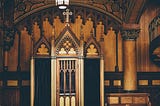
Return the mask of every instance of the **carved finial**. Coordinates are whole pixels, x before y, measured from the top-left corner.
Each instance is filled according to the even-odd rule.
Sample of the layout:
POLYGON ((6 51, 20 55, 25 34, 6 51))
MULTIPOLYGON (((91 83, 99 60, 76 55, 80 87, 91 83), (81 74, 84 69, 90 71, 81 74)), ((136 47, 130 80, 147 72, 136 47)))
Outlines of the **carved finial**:
POLYGON ((95 45, 91 44, 87 50, 87 55, 90 56, 97 56, 98 55, 97 48, 96 50, 95 45))
POLYGON ((41 44, 39 48, 38 49, 37 53, 35 54, 44 55, 49 55, 49 51, 45 44, 41 44))
POLYGON ((64 11, 63 14, 64 15, 66 16, 66 22, 68 26, 69 20, 69 16, 72 15, 72 11, 71 13, 69 9, 66 9, 65 13, 64 11))

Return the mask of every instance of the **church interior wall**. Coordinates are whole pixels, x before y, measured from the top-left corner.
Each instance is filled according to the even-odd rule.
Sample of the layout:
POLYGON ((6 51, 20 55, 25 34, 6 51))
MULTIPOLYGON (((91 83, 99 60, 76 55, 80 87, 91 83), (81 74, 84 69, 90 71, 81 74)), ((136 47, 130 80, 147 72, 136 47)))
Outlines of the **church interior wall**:
POLYGON ((140 19, 140 28, 141 30, 138 38, 137 39, 137 71, 144 72, 159 72, 160 68, 160 67, 157 66, 150 60, 149 55, 149 47, 150 43, 149 26, 151 22, 154 18, 158 16, 159 12, 158 13, 159 8, 157 7, 152 6, 154 5, 150 5, 143 13, 140 19))
MULTIPOLYGON (((30 88, 29 90, 30 84, 30 63, 32 51, 32 41, 37 42, 42 35, 42 33, 50 44, 52 34, 53 36, 54 34, 56 39, 58 37, 65 26, 64 17, 58 14, 54 14, 52 18, 48 15, 47 15, 40 19, 36 19, 39 17, 34 17, 30 18, 31 15, 39 14, 41 12, 35 12, 18 22, 16 26, 20 32, 20 35, 16 34, 15 36, 13 45, 8 52, 7 63, 8 61, 8 69, 6 73, 10 73, 7 76, 3 71, 4 60, 3 45, 3 35, 0 30, 0 70, 3 74, 0 75, 0 105, 4 104, 7 106, 19 106, 20 104, 23 106, 29 106, 26 104, 30 102, 30 88), (20 61, 20 70, 17 69, 20 61), (9 99, 7 98, 12 97, 9 99)), ((125 52, 123 48, 123 41, 121 31, 122 26, 115 30, 115 25, 119 26, 120 23, 108 16, 107 15, 104 19, 95 21, 94 17, 89 15, 84 17, 80 11, 78 15, 74 17, 74 21, 72 20, 72 16, 70 25, 71 29, 79 40, 82 33, 84 36, 85 43, 90 36, 92 31, 93 32, 98 43, 103 36, 104 40, 104 47, 102 47, 104 51, 104 85, 105 93, 116 92, 123 92, 123 75, 124 67, 123 52, 125 52), (116 36, 118 36, 118 60, 119 72, 115 72, 116 60, 116 36), (106 18, 107 16, 110 20, 112 24, 110 24, 103 21, 108 19, 106 18), (114 21, 117 24, 113 25, 114 21)), ((159 8, 151 5, 144 9, 139 21, 140 29, 139 37, 136 40, 136 44, 137 68, 136 66, 137 72, 138 92, 146 92, 151 94, 151 101, 153 104, 153 106, 158 106, 159 102, 158 98, 160 97, 159 92, 160 79, 159 77, 160 67, 153 63, 150 59, 149 49, 150 43, 150 37, 149 26, 153 19, 160 14, 159 8)), ((160 27, 158 27, 157 34, 160 34, 160 27)), ((18 13, 14 14, 18 17, 18 13)))
MULTIPOLYGON (((104 47, 105 67, 105 71, 108 72, 113 72, 115 71, 116 57, 115 51, 116 51, 115 47, 116 42, 115 39, 116 37, 114 29, 111 26, 109 30, 108 28, 106 35, 104 32, 104 26, 102 22, 100 20, 96 27, 93 27, 93 21, 90 17, 83 25, 82 21, 85 21, 80 17, 82 16, 78 16, 75 21, 74 23, 71 23, 71 27, 73 31, 77 37, 78 39, 80 36, 80 31, 82 26, 83 26, 84 38, 85 42, 90 35, 91 30, 94 29, 96 32, 96 38, 98 42, 102 33, 104 36, 104 41, 105 45, 104 47)), ((149 56, 149 34, 148 29, 149 23, 156 15, 156 9, 146 9, 146 10, 143 14, 140 20, 140 28, 141 30, 136 42, 137 44, 137 64, 138 62, 137 71, 140 72, 158 72, 160 68, 150 61, 149 56)), ((30 49, 30 34, 28 34, 28 29, 24 26, 21 31, 21 66, 23 71, 27 71, 29 69, 30 49)), ((57 16, 57 17, 53 19, 53 23, 50 23, 46 17, 43 21, 43 28, 44 34, 46 37, 48 41, 49 41, 52 34, 53 26, 54 24, 55 35, 57 38, 60 33, 65 25, 65 23, 61 21, 60 17, 57 16)), ((9 56, 13 58, 9 58, 9 70, 12 71, 16 71, 17 63, 16 65, 17 55, 17 44, 18 40, 16 35, 14 45, 9 52, 9 56), (13 61, 15 61, 14 63, 13 65, 13 61)), ((118 34, 118 46, 119 44, 118 51, 118 58, 120 71, 123 71, 123 59, 122 55, 123 51, 121 34, 119 32, 118 34)), ((35 43, 40 37, 40 30, 39 26, 37 22, 36 22, 31 26, 33 30, 33 34, 35 38, 35 43)))

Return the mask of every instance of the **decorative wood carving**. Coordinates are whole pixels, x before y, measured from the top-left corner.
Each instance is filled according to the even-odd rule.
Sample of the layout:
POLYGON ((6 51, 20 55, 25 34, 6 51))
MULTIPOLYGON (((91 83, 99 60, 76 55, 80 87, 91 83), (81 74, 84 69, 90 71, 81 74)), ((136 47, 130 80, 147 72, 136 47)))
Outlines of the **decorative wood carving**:
POLYGON ((155 17, 154 18, 149 25, 149 34, 150 38, 149 36, 150 40, 149 38, 150 42, 156 38, 158 35, 159 37, 160 31, 160 30, 157 29, 160 29, 160 12, 159 15, 158 15, 155 17))
POLYGON ((41 37, 37 43, 35 44, 34 51, 34 56, 47 56, 48 55, 49 57, 50 53, 51 50, 49 49, 51 48, 49 43, 45 37, 46 36, 41 36, 41 37))
POLYGON ((135 40, 138 39, 136 38, 140 36, 139 35, 140 29, 139 24, 123 24, 123 27, 121 33, 123 39, 126 40, 135 40))
POLYGON ((91 32, 90 36, 87 41, 85 45, 85 49, 84 50, 85 52, 85 56, 90 57, 94 57, 92 58, 96 57, 99 57, 101 52, 100 51, 100 46, 98 42, 97 42, 95 37, 94 36, 93 32, 91 32))
MULTIPOLYGON (((104 27, 104 32, 107 33, 107 29, 111 26, 115 26, 119 24, 120 24, 120 22, 112 17, 112 18, 108 16, 104 13, 99 11, 99 12, 93 9, 85 7, 73 6, 72 7, 71 5, 70 10, 74 11, 72 16, 70 16, 72 24, 73 23, 74 23, 76 18, 80 15, 82 17, 83 23, 84 24, 90 17, 94 23, 93 22, 93 27, 97 27, 96 26, 99 22, 100 20, 103 23, 104 27)), ((43 20, 47 18, 48 18, 50 24, 54 23, 53 22, 53 18, 56 18, 58 16, 61 20, 61 22, 65 22, 65 19, 63 15, 62 14, 63 10, 60 10, 55 7, 56 8, 48 8, 42 11, 37 12, 36 14, 32 14, 32 15, 27 17, 24 19, 24 21, 25 19, 28 24, 26 24, 27 29, 32 27, 29 27, 34 23, 29 21, 33 21, 38 23, 39 26, 41 22, 40 23, 41 18, 43 20)), ((18 24, 18 20, 17 23, 15 19, 15 23, 18 24)))
POLYGON ((69 26, 66 26, 56 40, 55 44, 56 46, 56 54, 59 55, 71 55, 69 56, 78 55, 79 53, 79 48, 78 50, 80 43, 76 36, 72 31, 69 26))
MULTIPOLYGON (((72 6, 77 7, 78 10, 83 8, 78 8, 80 7, 76 5, 78 4, 82 4, 80 5, 83 6, 90 7, 94 9, 98 9, 102 12, 106 14, 107 14, 113 18, 117 19, 120 23, 120 21, 122 18, 122 4, 123 4, 122 0, 118 1, 110 0, 112 1, 97 1, 99 0, 94 1, 84 0, 85 1, 77 0, 76 1, 72 1, 70 4, 70 8, 72 6)), ((44 9, 47 7, 48 8, 52 6, 55 6, 55 1, 45 0, 36 0, 38 1, 30 0, 25 1, 17 0, 16 0, 15 5, 16 3, 15 8, 15 19, 16 21, 25 16, 26 15, 27 15, 33 12, 34 11, 44 9), (39 8, 40 6, 41 8, 41 9, 39 8)), ((128 6, 129 5, 125 5, 126 12, 128 9, 129 11, 128 6)), ((128 4, 126 3, 131 3, 132 5, 132 2, 127 1, 124 3, 128 4)), ((92 13, 92 15, 94 19, 94 15, 92 13)), ((88 17, 84 17, 82 18, 86 18, 88 17)), ((79 15, 74 15, 77 16, 79 15)))
POLYGON ((90 44, 89 48, 87 50, 87 56, 97 56, 98 55, 97 50, 95 47, 95 45, 91 44, 90 44))
MULTIPOLYGON (((115 42, 114 35, 111 37, 108 29, 111 27, 116 28, 116 26, 121 24, 121 22, 117 17, 113 17, 116 15, 110 16, 113 11, 113 14, 119 14, 116 10, 112 11, 112 9, 116 7, 116 5, 113 6, 97 8, 97 7, 101 6, 97 3, 104 3, 104 1, 90 1, 90 3, 95 2, 98 4, 94 4, 95 7, 86 4, 82 6, 83 5, 79 5, 85 1, 78 1, 81 3, 79 4, 70 5, 69 9, 73 12, 73 14, 70 18, 70 27, 80 41, 81 25, 84 36, 85 43, 90 35, 90 31, 94 28, 94 29, 96 33, 96 38, 99 43, 102 34, 103 36, 104 34, 104 44, 105 46, 103 47, 104 53, 105 67, 105 71, 114 71, 115 63, 116 63, 115 58, 115 42), (102 11, 100 10, 104 8, 111 12, 110 13, 102 11), (110 63, 106 61, 111 60, 110 63)), ((34 7, 38 7, 41 6, 41 8, 33 8, 29 11, 25 13, 17 12, 17 10, 15 14, 22 14, 13 21, 18 29, 21 30, 25 27, 27 28, 28 34, 29 35, 36 35, 34 36, 36 43, 40 37, 40 32, 41 34, 42 29, 44 29, 44 36, 46 37, 47 41, 50 41, 50 39, 52 31, 51 31, 54 25, 55 27, 55 38, 56 40, 64 28, 65 26, 65 18, 62 13, 65 11, 61 10, 60 10, 54 6, 54 3, 48 0, 45 0, 46 7, 43 7, 41 4, 45 5, 45 4, 39 2, 43 0, 41 0, 35 1, 35 6, 34 7), (39 3, 40 5, 38 6, 38 1, 39 3), (50 5, 47 4, 49 3, 50 5)), ((158 71, 160 69, 159 68, 149 61, 147 52, 146 51, 148 51, 147 41, 148 43, 148 37, 141 37, 138 41, 137 50, 138 48, 138 54, 140 54, 138 58, 138 69, 142 71, 149 71, 151 67, 154 71, 158 71), (144 50, 146 54, 145 56, 143 52, 144 50), (147 42, 143 42, 144 40, 147 42), (144 47, 143 45, 145 43, 144 47)), ((121 71, 123 70, 122 51, 123 51, 122 46, 122 40, 120 39, 121 35, 120 33, 118 40, 119 38, 119 51, 118 55, 119 65, 119 70, 121 71)), ((129 7, 130 3, 126 3, 130 1, 124 1, 126 5, 125 7, 129 7)), ((141 32, 145 32, 145 36, 147 34, 147 30, 145 29, 146 30, 141 30, 141 32)), ((22 1, 18 0, 14 2, 26 2, 26 1, 22 1)), ((144 24, 148 22, 147 19, 144 23, 144 24)), ((130 12, 128 10, 124 11, 127 13, 127 11, 130 12)), ((25 63, 23 60, 20 62, 25 63)), ((148 28, 148 25, 145 26, 148 28)), ((32 1, 30 0, 26 0, 28 1, 32 1)), ((17 41, 15 40, 15 42, 19 42, 17 41)), ((22 40, 22 42, 26 42, 24 41, 22 40)), ((140 36, 143 35, 142 33, 140 36)), ((112 4, 110 1, 109 2, 112 4)), ((34 3, 32 6, 33 7, 34 3)))
POLYGON ((9 51, 11 47, 12 47, 14 43, 15 33, 15 29, 13 28, 14 27, 10 28, 6 26, 2 28, 3 30, 4 35, 3 35, 4 49, 5 51, 9 51))
POLYGON ((39 55, 49 55, 49 51, 45 44, 42 43, 38 49, 36 54, 39 55))

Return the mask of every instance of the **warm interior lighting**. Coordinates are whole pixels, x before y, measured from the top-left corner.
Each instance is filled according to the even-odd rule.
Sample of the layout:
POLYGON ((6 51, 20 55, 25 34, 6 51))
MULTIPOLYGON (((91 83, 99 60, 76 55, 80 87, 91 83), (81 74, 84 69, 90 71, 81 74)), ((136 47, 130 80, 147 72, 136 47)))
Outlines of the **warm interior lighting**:
POLYGON ((59 8, 60 9, 66 9, 69 4, 69 0, 56 0, 56 4, 59 8))

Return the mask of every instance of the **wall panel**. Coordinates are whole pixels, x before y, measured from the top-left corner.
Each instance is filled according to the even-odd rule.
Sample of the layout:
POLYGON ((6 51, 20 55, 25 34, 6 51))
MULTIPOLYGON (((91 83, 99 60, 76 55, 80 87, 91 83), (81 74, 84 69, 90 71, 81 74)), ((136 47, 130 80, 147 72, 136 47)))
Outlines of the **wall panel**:
POLYGON ((157 66, 150 61, 149 56, 149 43, 150 45, 149 38, 149 28, 148 30, 150 22, 154 19, 155 16, 156 18, 158 11, 157 13, 158 9, 159 8, 155 8, 154 6, 149 6, 144 12, 141 17, 140 22, 140 30, 141 28, 139 36, 137 39, 137 70, 141 72, 158 72, 160 69, 160 67, 157 66))
POLYGON ((3 94, 2 93, 3 98, 2 101, 3 99, 2 106, 20 106, 20 90, 17 88, 6 88, 2 90, 3 94))

